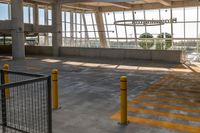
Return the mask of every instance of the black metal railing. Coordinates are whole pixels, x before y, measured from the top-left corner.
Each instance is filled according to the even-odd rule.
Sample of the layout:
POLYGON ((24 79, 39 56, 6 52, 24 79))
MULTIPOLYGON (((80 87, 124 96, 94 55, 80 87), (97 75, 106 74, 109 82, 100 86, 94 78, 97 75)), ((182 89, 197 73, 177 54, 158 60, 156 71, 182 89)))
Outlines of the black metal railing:
POLYGON ((0 81, 1 79, 0 88, 0 132, 7 133, 52 133, 52 129, 51 102, 51 77, 43 75, 33 74, 18 72, 0 70, 0 81), (9 96, 5 95, 7 90, 9 90, 9 96), (5 78, 9 78, 9 83, 7 83, 5 78), (6 74, 9 76, 5 77, 5 75, 6 74))

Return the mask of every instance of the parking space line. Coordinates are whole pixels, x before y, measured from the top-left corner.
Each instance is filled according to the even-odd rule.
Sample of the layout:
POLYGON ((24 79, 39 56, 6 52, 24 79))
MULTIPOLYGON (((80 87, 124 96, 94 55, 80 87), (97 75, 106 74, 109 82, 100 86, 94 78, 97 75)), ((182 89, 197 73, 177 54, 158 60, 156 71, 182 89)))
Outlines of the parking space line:
MULTIPOLYGON (((192 126, 181 124, 180 124, 173 122, 162 121, 150 119, 138 117, 132 116, 128 116, 128 121, 131 122, 135 123, 148 125, 160 127, 171 129, 177 130, 185 132, 195 133, 199 133, 200 129, 200 127, 196 126, 192 126)), ((118 113, 114 115, 113 114, 112 119, 119 120, 120 118, 120 114, 118 113)))

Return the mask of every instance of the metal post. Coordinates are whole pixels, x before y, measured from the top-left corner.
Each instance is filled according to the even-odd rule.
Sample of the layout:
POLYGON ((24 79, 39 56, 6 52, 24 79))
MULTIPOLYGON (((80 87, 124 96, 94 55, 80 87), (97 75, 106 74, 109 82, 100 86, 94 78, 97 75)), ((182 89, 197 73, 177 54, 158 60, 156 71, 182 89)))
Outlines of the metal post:
MULTIPOLYGON (((3 66, 4 74, 3 72, 4 78, 4 84, 6 84, 10 82, 9 79, 8 73, 9 67, 9 65, 8 64, 4 64, 3 66)), ((8 88, 5 89, 5 94, 6 98, 9 98, 10 96, 10 89, 8 88)))
POLYGON ((52 107, 51 92, 51 76, 49 76, 47 80, 47 102, 48 106, 47 104, 48 111, 47 109, 48 113, 47 111, 48 115, 48 119, 47 117, 48 121, 48 133, 52 133, 52 107))
MULTIPOLYGON (((7 118, 6 115, 7 117, 6 110, 6 101, 5 90, 4 87, 1 91, 1 100, 2 112, 1 116, 2 114, 2 127, 3 133, 7 132, 6 131, 7 122, 7 118)), ((4 84, 4 80, 5 82, 4 77, 4 70, 1 70, 1 84, 4 84)))
POLYGON ((52 102, 53 106, 52 104, 53 108, 54 109, 58 109, 58 102, 59 104, 58 97, 58 70, 57 69, 53 69, 52 72, 52 102))
POLYGON ((128 123, 127 120, 127 78, 126 76, 122 76, 120 79, 120 107, 121 119, 120 123, 124 125, 126 125, 128 123))

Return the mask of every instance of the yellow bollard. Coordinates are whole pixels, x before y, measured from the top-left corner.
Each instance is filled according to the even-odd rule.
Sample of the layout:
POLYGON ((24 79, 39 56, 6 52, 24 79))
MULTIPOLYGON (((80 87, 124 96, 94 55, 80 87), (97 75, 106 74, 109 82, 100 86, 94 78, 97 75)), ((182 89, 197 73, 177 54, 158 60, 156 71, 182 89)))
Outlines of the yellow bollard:
POLYGON ((58 102, 59 104, 58 97, 58 70, 57 69, 53 69, 52 72, 52 76, 51 74, 52 78, 52 108, 54 109, 58 109, 58 102))
MULTIPOLYGON (((9 65, 8 64, 4 64, 3 66, 4 74, 4 83, 6 84, 10 82, 9 79, 8 73, 9 67, 9 65)), ((8 88, 5 89, 5 94, 6 98, 9 98, 10 96, 10 89, 8 88)))
POLYGON ((123 124, 127 125, 126 124, 128 123, 127 118, 127 78, 126 76, 122 76, 120 79, 120 107, 121 119, 120 123, 123 124))

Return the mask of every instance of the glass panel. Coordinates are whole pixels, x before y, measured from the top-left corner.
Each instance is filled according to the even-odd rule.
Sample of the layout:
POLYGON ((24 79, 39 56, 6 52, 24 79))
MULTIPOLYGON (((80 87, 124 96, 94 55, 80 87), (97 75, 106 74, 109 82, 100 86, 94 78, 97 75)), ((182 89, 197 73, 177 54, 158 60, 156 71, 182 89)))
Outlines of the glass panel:
POLYGON ((93 26, 87 26, 89 33, 88 31, 89 38, 94 38, 95 36, 94 32, 92 31, 94 31, 93 26))
POLYGON ((171 24, 163 24, 165 25, 161 25, 161 32, 164 33, 162 32, 166 33, 170 33, 171 35, 171 24))
POLYGON ((65 34, 65 24, 66 23, 62 22, 62 35, 64 38, 65 34))
POLYGON ((70 12, 66 12, 66 22, 70 22, 70 12))
POLYGON ((133 12, 131 11, 127 11, 123 13, 125 14, 125 20, 133 20, 133 12))
POLYGON ((188 7, 186 8, 185 9, 185 21, 197 21, 197 7, 188 7))
POLYGON ((25 23, 29 23, 29 7, 28 6, 24 6, 23 8, 24 22, 25 23))
POLYGON ((184 9, 182 8, 173 8, 172 11, 173 18, 177 18, 177 22, 183 22, 184 20, 184 9))
POLYGON ((134 29, 134 27, 132 26, 126 26, 127 32, 127 37, 130 38, 135 38, 134 29))
POLYGON ((160 26, 149 26, 145 27, 147 28, 147 33, 149 33, 153 35, 155 37, 157 37, 158 34, 160 34, 160 26))
POLYGON ((99 36, 99 35, 97 31, 98 31, 97 26, 98 25, 94 25, 95 32, 97 39, 99 36))
MULTIPOLYGON (((114 16, 113 12, 109 12, 104 14, 106 18, 107 22, 107 24, 114 24, 114 16)), ((105 19, 104 17, 104 21, 105 23, 105 19)))
POLYGON ((140 19, 144 20, 144 11, 134 11, 135 15, 135 19, 137 20, 140 19))
POLYGON ((198 8, 198 21, 200 21, 200 5, 198 8))
POLYGON ((173 49, 176 50, 180 50, 184 49, 185 45, 185 41, 184 40, 180 40, 174 39, 173 42, 173 49))
POLYGON ((86 23, 88 26, 88 24, 90 25, 94 24, 92 22, 91 14, 85 14, 86 23))
POLYGON ((70 37, 70 24, 68 23, 66 23, 66 36, 69 37, 70 37))
POLYGON ((118 33, 117 31, 118 35, 118 38, 126 38, 125 26, 117 26, 117 29, 118 33))
POLYGON ((39 25, 45 25, 45 10, 43 8, 39 8, 39 25))
POLYGON ((146 10, 145 12, 146 18, 146 20, 153 20, 151 19, 155 20, 159 20, 159 10, 146 10))
POLYGON ((123 20, 124 20, 123 13, 124 12, 113 12, 115 13, 115 17, 116 21, 123 20))
POLYGON ((96 24, 96 18, 94 13, 92 13, 92 17, 93 17, 94 24, 96 24))
POLYGON ((189 38, 196 38, 197 36, 197 23, 185 23, 185 32, 186 36, 184 37, 189 38))
POLYGON ((161 15, 161 20, 166 19, 170 19, 171 18, 170 13, 171 15, 170 10, 171 9, 160 9, 161 15))
POLYGON ((8 20, 9 19, 8 16, 9 16, 8 13, 8 4, 2 3, 0 3, 0 20, 8 20))
POLYGON ((173 26, 173 30, 174 38, 184 38, 184 24, 182 23, 174 23, 173 26))
POLYGON ((48 19, 52 20, 52 10, 48 10, 48 19))
POLYGON ((144 33, 145 33, 145 27, 143 26, 137 26, 136 29, 137 37, 138 39, 140 35, 144 33))
POLYGON ((33 24, 33 7, 29 7, 30 9, 30 23, 33 24))
POLYGON ((65 19, 65 13, 66 12, 62 11, 62 21, 66 20, 65 19))
POLYGON ((200 23, 198 23, 198 34, 197 38, 200 38, 200 23))
POLYGON ((108 30, 109 32, 108 33, 110 38, 116 38, 116 32, 115 25, 108 25, 108 30))
POLYGON ((48 10, 48 25, 52 25, 52 10, 48 10))
POLYGON ((80 24, 80 13, 76 13, 76 23, 79 24, 80 24))

